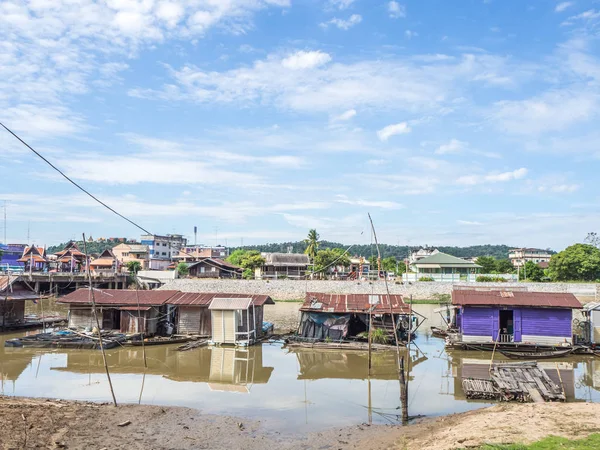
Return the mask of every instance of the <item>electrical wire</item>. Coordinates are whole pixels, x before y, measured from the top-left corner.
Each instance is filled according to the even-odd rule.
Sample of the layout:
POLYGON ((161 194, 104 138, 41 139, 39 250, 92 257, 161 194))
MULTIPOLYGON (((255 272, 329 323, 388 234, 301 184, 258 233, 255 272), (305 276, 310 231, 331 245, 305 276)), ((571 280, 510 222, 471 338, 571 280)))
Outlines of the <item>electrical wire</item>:
POLYGON ((130 219, 121 214, 96 197, 76 182, 74 181, 42 155, 28 144, 16 134, 1 122, 0 123, 1 126, 18 140, 35 154, 66 179, 68 181, 86 194, 94 200, 115 214, 141 230, 147 234, 153 234, 130 219))

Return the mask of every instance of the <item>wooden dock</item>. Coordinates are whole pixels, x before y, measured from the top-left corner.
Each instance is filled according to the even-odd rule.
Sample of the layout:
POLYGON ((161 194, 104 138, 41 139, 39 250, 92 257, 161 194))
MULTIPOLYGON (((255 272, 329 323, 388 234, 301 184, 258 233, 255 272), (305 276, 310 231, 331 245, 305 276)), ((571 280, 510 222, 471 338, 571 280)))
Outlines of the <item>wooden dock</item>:
POLYGON ((508 364, 504 363, 491 365, 490 379, 480 379, 466 378, 461 381, 467 399, 493 399, 503 401, 536 402, 553 401, 565 401, 566 397, 562 387, 553 382, 545 371, 534 362, 508 364))

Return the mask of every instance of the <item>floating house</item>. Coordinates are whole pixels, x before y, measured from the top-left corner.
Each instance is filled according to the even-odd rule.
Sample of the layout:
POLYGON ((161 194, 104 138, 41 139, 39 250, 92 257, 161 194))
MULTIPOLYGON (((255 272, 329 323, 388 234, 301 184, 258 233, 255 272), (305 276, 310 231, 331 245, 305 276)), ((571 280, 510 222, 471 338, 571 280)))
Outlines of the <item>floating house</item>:
POLYGON ((175 318, 176 332, 179 334, 191 334, 205 336, 212 336, 212 323, 211 318, 212 314, 209 308, 214 299, 220 298, 237 299, 235 298, 251 299, 254 305, 254 310, 256 313, 256 323, 260 324, 258 331, 262 330, 262 308, 264 304, 274 304, 273 300, 269 296, 263 295, 253 295, 226 293, 199 293, 179 292, 167 301, 167 305, 175 307, 175 318))
POLYGON ((11 329, 25 324, 25 301, 37 301, 40 297, 29 285, 18 277, 7 275, 9 276, 0 276, 0 330, 11 329))
POLYGON ((269 296, 246 296, 226 297, 223 293, 213 298, 208 307, 211 313, 212 342, 217 345, 226 344, 246 346, 254 343, 264 334, 263 329, 263 305, 275 303, 269 296))
MULTIPOLYGON (((167 319, 165 315, 166 309, 163 305, 179 291, 166 290, 144 291, 112 289, 102 290, 94 289, 93 293, 101 326, 105 330, 119 330, 123 333, 143 333, 149 335, 160 334, 161 323, 166 325, 167 319)), ((57 303, 69 304, 68 327, 95 328, 96 324, 92 308, 91 295, 89 289, 79 289, 59 299, 57 303)))
POLYGON ((506 345, 528 345, 549 347, 560 346, 569 346, 573 344, 573 310, 583 307, 573 294, 518 291, 482 291, 465 289, 452 291, 452 304, 456 310, 454 324, 458 330, 454 345, 465 346, 476 344, 492 344, 496 342, 506 345))
POLYGON ((369 317, 371 313, 374 328, 383 328, 393 337, 394 333, 392 313, 396 322, 396 330, 399 337, 404 339, 411 328, 409 306, 403 302, 402 295, 383 295, 349 294, 307 293, 303 304, 300 309, 301 316, 298 333, 301 337, 322 340, 328 339, 335 340, 343 340, 369 330, 369 317))

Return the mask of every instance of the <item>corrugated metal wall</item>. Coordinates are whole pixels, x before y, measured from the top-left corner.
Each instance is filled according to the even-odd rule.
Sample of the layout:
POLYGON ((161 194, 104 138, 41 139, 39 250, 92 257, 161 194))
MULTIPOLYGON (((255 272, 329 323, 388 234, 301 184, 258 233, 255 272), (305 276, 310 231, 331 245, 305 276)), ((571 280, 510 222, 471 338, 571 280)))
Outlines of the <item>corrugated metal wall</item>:
POLYGON ((92 310, 90 307, 78 309, 79 308, 70 308, 69 321, 68 327, 79 327, 85 328, 89 327, 92 328, 95 326, 95 322, 92 310))
POLYGON ((563 337, 571 337, 572 333, 572 310, 568 309, 534 309, 524 308, 521 310, 522 322, 522 330, 523 340, 525 340, 525 336, 540 336, 563 337))
POLYGON ((178 322, 178 333, 183 334, 192 334, 211 335, 211 314, 207 307, 197 307, 191 306, 187 307, 181 306, 178 310, 179 317, 178 322))
POLYGON ((464 335, 485 336, 493 337, 493 327, 494 315, 497 310, 493 308, 471 308, 467 307, 463 309, 462 322, 462 332, 464 335))

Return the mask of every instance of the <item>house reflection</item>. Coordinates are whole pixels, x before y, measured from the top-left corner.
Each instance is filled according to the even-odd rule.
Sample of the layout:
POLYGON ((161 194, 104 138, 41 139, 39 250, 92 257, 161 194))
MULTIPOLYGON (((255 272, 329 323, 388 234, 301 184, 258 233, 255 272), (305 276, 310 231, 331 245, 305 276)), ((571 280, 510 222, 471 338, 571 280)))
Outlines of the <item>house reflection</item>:
MULTIPOLYGON (((177 382, 193 382, 208 383, 211 390, 242 392, 249 392, 251 384, 264 384, 268 382, 274 369, 270 367, 264 367, 262 346, 254 346, 243 349, 227 347, 200 348, 181 353, 171 346, 154 346, 146 348, 148 368, 144 368, 143 352, 140 347, 125 348, 106 354, 111 374, 135 374, 158 375, 177 382)), ((77 373, 100 373, 105 372, 101 352, 90 352, 74 351, 67 353, 67 363, 65 367, 58 367, 53 370, 77 373)))
MULTIPOLYGON (((369 378, 368 367, 368 353, 360 351, 342 351, 303 349, 294 349, 290 351, 296 354, 300 368, 298 380, 339 379, 358 379, 365 380, 369 378)), ((398 380, 397 357, 395 351, 377 351, 372 353, 372 360, 371 379, 380 380, 398 380)), ((410 367, 414 367, 427 359, 422 353, 417 351, 411 355, 410 367)), ((404 348, 400 356, 406 358, 407 353, 404 348)))
MULTIPOLYGON (((467 400, 462 387, 462 378, 490 379, 489 378, 491 352, 476 352, 452 351, 448 352, 451 359, 452 373, 454 381, 454 396, 456 400, 467 400)), ((573 401, 576 399, 575 390, 575 374, 576 362, 562 359, 548 361, 537 361, 539 367, 545 370, 551 380, 559 386, 563 387, 567 401, 573 401)), ((495 363, 505 362, 516 363, 514 361, 498 358, 497 355, 494 359, 495 363)))
POLYGON ((34 357, 38 356, 40 352, 36 352, 32 349, 20 349, 6 348, 2 346, 0 348, 0 374, 2 386, 2 391, 4 391, 4 382, 11 381, 14 383, 31 364, 34 357))

